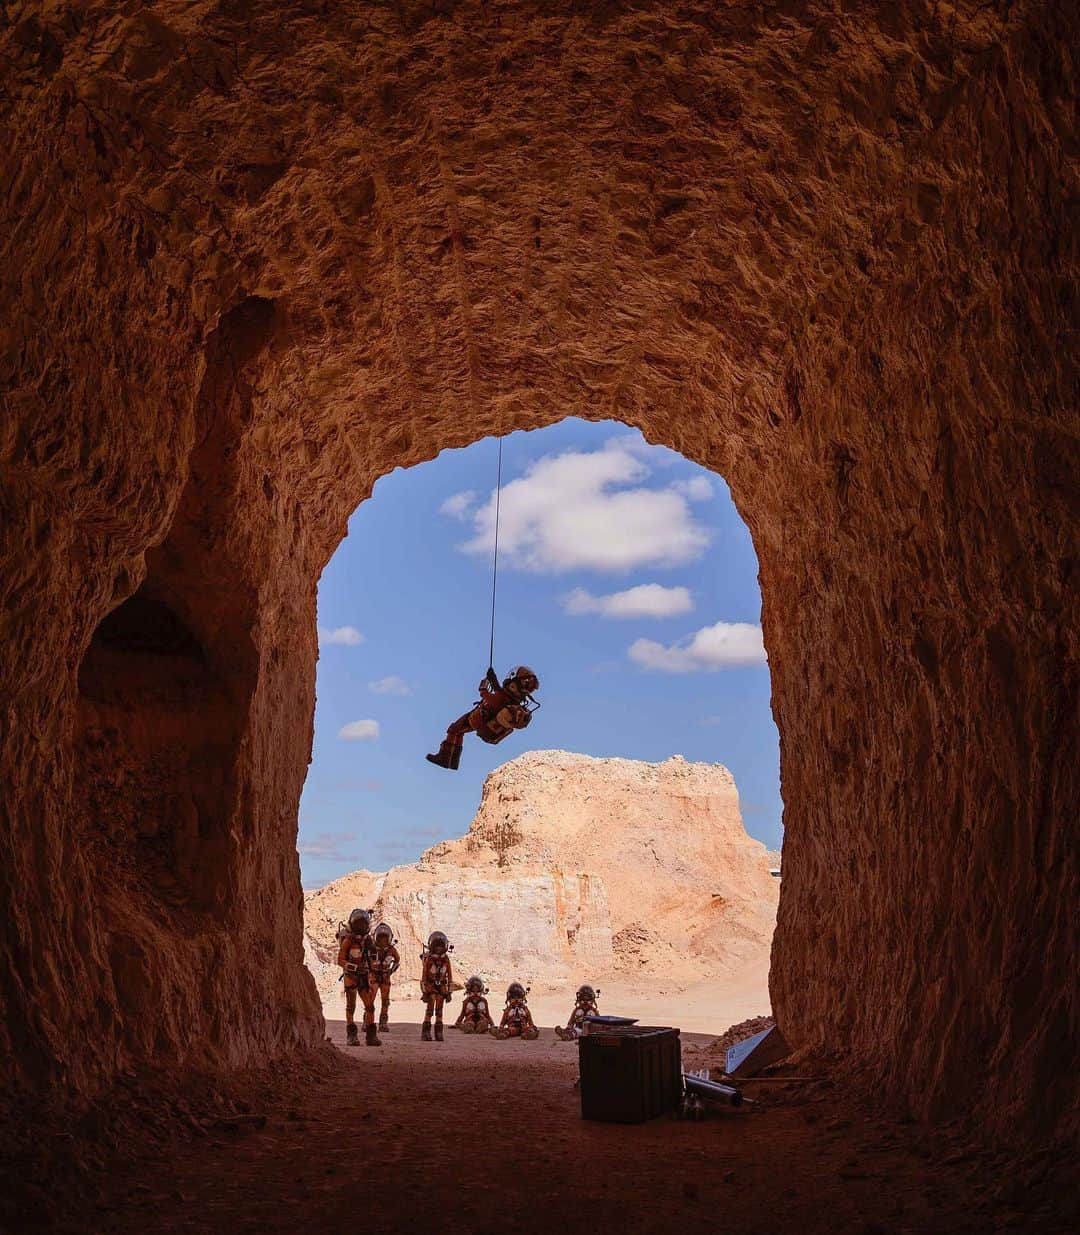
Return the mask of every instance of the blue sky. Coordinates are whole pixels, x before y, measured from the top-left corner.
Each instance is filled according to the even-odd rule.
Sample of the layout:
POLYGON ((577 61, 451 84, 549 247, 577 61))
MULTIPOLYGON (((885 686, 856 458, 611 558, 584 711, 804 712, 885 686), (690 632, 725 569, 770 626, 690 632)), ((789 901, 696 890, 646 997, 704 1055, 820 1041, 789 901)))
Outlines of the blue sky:
POLYGON ((301 801, 299 846, 304 886, 311 889, 360 866, 378 870, 416 859, 425 847, 467 830, 488 771, 525 750, 550 748, 655 761, 674 755, 726 764, 736 777, 748 831, 775 849, 781 842, 778 739, 769 706, 770 684, 760 640, 760 595, 752 541, 720 478, 614 422, 596 424, 569 419, 549 428, 505 438, 495 665, 501 678, 516 663, 527 663, 539 673, 541 708, 528 729, 493 747, 467 736, 460 771, 453 774, 426 763, 450 721, 471 706, 488 660, 492 511, 497 445, 492 438, 383 478, 351 518, 348 535, 322 575, 318 603, 320 641, 313 759, 301 801))

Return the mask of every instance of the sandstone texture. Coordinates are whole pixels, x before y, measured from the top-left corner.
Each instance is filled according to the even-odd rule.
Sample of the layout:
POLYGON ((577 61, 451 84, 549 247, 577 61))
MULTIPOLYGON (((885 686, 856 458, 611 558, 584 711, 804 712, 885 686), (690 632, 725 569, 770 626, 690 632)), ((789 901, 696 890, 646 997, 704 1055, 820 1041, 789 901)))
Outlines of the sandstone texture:
POLYGON ((772 973, 772 1006, 792 1047, 828 1053, 916 1113, 973 1113, 986 1134, 1033 1141, 1076 1128, 1078 1014, 1077 387, 1074 351, 1077 9, 1042 3, 590 3, 513 0, 347 4, 245 0, 201 4, 15 0, 0 26, 0 923, 0 1079, 84 1094, 132 1064, 241 1066, 321 1040, 324 1027, 303 950, 295 817, 312 738, 316 580, 378 476, 486 435, 574 416, 619 419, 723 475, 755 541, 780 744, 787 841, 772 973))
MULTIPOLYGON (((422 861, 415 866, 394 867, 388 874, 376 902, 350 902, 340 891, 337 881, 322 891, 343 909, 334 926, 356 905, 374 905, 376 921, 384 919, 394 927, 402 963, 396 980, 399 984, 420 979, 420 952, 432 930, 444 929, 453 944, 454 981, 460 986, 474 972, 497 984, 517 980, 562 984, 611 970, 612 932, 603 881, 587 874, 572 875, 528 865, 511 871, 476 872, 454 864, 422 861)), ((329 967, 311 969, 323 997, 339 989, 333 931, 318 921, 318 906, 313 914, 305 903, 305 923, 312 951, 329 967)), ((407 993, 414 997, 417 988, 410 984, 407 993)))
MULTIPOLYGON (((419 950, 433 929, 444 929, 455 946, 455 971, 461 982, 473 971, 496 983, 513 979, 564 986, 615 973, 672 988, 755 961, 770 949, 779 887, 769 872, 771 854, 744 832, 734 780, 722 765, 691 764, 679 756, 658 764, 553 751, 537 751, 514 758, 485 779, 480 807, 466 836, 430 847, 416 865, 395 867, 383 876, 359 871, 305 896, 305 929, 317 958, 336 961, 335 931, 354 906, 373 907, 376 920, 386 919, 399 935, 403 978, 419 977, 419 950)), ((321 992, 332 991, 340 970, 312 969, 321 992)))
POLYGON ((692 764, 677 756, 657 765, 619 758, 602 759, 559 751, 537 751, 518 757, 493 772, 485 781, 479 810, 466 837, 431 848, 424 857, 495 872, 528 863, 564 871, 588 871, 601 878, 610 908, 614 966, 655 976, 669 970, 673 981, 716 969, 727 970, 771 945, 775 922, 778 882, 769 874, 770 856, 764 846, 748 837, 742 823, 736 787, 730 772, 719 764, 692 764))

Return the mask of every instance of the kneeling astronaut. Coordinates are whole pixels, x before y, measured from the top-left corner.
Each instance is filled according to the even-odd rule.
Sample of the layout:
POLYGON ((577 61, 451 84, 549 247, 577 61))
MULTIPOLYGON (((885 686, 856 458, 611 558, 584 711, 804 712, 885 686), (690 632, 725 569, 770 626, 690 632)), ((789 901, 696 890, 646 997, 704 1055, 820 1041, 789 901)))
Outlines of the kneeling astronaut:
POLYGON ((534 1023, 527 1002, 528 990, 519 982, 514 981, 508 988, 506 996, 506 1003, 499 1026, 491 1029, 492 1035, 500 1039, 518 1037, 527 1042, 539 1038, 539 1030, 534 1023))
POLYGON ((463 1033, 478 1034, 487 1033, 494 1025, 491 1015, 487 998, 488 991, 480 977, 474 974, 466 981, 463 999, 462 1008, 454 1027, 461 1029, 463 1033))

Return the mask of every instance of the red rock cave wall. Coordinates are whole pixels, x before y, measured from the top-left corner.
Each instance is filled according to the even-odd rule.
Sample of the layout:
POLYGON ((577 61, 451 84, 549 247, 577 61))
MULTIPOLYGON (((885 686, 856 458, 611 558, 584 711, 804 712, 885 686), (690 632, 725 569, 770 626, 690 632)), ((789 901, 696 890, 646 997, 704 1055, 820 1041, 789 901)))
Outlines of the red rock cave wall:
POLYGON ((793 1043, 835 1053, 921 1113, 974 1110, 1011 1135, 1044 1134, 1075 1119, 1076 998, 1076 785, 1075 379, 1066 342, 1075 251, 1069 217, 1076 25, 1042 4, 303 4, 238 2, 203 5, 18 4, 2 38, 6 167, 0 235, 0 510, 3 821, 0 1069, 8 1081, 96 1087, 129 1062, 242 1064, 319 1040, 322 1022, 302 957, 294 822, 312 734, 315 581, 377 476, 485 435, 575 415, 622 420, 723 474, 757 545, 786 803, 784 879, 772 981, 775 1009, 793 1043))

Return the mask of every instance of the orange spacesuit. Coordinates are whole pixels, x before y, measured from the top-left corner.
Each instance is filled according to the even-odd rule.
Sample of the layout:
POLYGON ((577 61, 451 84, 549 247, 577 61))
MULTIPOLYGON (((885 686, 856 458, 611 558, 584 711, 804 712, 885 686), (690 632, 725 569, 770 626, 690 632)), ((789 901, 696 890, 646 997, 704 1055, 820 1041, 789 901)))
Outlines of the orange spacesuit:
POLYGON ((467 980, 464 991, 462 1008, 454 1027, 461 1029, 465 1033, 487 1033, 494 1025, 486 996, 488 992, 479 976, 474 975, 467 980))
POLYGON ((536 1040, 539 1036, 539 1030, 534 1024, 527 1002, 528 990, 519 982, 514 982, 507 988, 506 1003, 499 1026, 491 1029, 492 1035, 502 1039, 517 1037, 527 1040, 536 1040))
POLYGON ((370 913, 357 907, 350 915, 347 927, 338 933, 340 940, 338 962, 342 969, 346 1003, 347 1039, 348 1045, 358 1045, 358 1034, 354 1019, 357 994, 363 1003, 363 1020, 366 1044, 370 1046, 381 1046, 374 1022, 374 1004, 375 994, 370 985, 371 963, 374 945, 370 935, 370 913))
POLYGON ((427 945, 421 955, 422 964, 421 991, 426 1004, 421 1036, 424 1041, 432 1041, 432 1013, 435 1017, 434 1036, 436 1041, 443 1042, 443 1007, 452 997, 452 967, 448 953, 453 949, 442 931, 435 931, 430 935, 427 945))
POLYGON ((532 711, 539 705, 531 697, 539 687, 538 676, 527 666, 518 666, 500 683, 493 668, 489 667, 479 687, 481 697, 471 710, 451 723, 437 753, 426 755, 428 761, 450 770, 458 770, 464 737, 469 732, 475 732, 484 742, 497 744, 515 730, 524 728, 530 723, 532 711))
POLYGON ((370 958, 370 983, 373 1005, 376 992, 380 995, 380 1012, 378 1026, 378 1032, 388 1032, 388 1009, 390 1002, 391 978, 400 966, 400 956, 394 944, 392 929, 387 923, 383 922, 376 927, 374 934, 374 944, 370 958))
POLYGON ((585 1026, 585 1017, 598 1015, 598 997, 600 992, 588 985, 582 985, 575 994, 575 1004, 566 1027, 556 1026, 555 1033, 561 1041, 575 1041, 582 1036, 585 1026))

